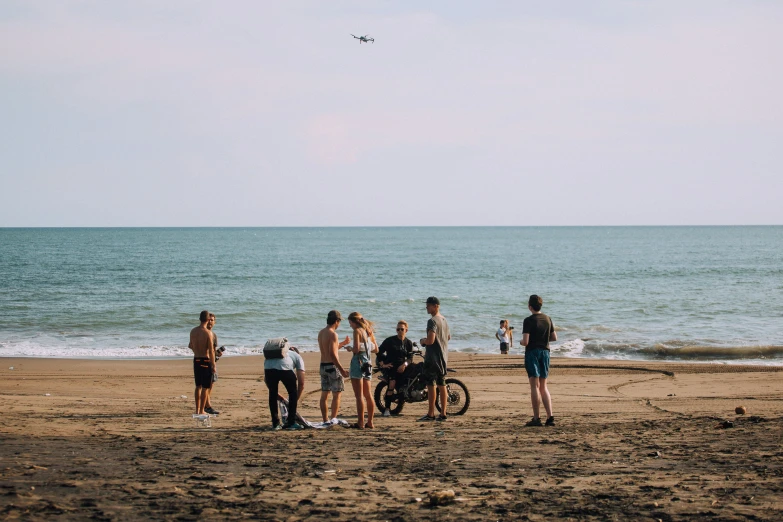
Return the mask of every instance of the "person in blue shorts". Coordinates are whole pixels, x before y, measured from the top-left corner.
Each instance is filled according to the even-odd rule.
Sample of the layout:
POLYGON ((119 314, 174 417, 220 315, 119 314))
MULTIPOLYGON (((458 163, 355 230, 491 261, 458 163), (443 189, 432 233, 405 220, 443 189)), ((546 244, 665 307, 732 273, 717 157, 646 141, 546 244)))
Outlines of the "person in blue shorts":
POLYGON ((550 356, 549 341, 557 341, 557 336, 554 325, 550 317, 540 312, 544 301, 537 295, 530 295, 528 307, 532 315, 524 319, 523 326, 523 335, 520 343, 525 349, 525 365, 530 383, 533 418, 524 426, 542 426, 540 415, 540 402, 543 402, 547 415, 546 426, 555 426, 554 417, 552 412, 551 397, 547 387, 547 379, 549 374, 550 356))

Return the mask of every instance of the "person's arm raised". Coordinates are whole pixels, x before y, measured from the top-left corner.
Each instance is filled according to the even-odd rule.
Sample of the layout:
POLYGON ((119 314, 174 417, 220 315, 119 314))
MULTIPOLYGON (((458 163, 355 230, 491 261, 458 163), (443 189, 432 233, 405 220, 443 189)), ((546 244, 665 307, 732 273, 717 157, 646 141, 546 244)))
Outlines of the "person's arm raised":
POLYGON ((330 351, 332 355, 332 359, 335 366, 343 377, 348 377, 349 373, 341 364, 339 358, 339 348, 338 337, 336 332, 334 332, 330 341, 330 351))

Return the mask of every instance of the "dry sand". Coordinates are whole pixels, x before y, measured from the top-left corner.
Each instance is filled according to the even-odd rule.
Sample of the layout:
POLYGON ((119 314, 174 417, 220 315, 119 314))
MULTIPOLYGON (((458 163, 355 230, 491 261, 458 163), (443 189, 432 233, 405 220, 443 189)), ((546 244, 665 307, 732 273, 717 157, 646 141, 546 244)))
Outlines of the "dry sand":
MULTIPOLYGON (((0 389, 3 401, 0 453, 0 518, 7 520, 245 519, 502 520, 524 519, 629 520, 780 520, 783 507, 783 372, 783 368, 715 365, 554 360, 550 382, 557 421, 555 428, 523 428, 530 415, 529 393, 521 356, 451 354, 451 363, 473 394, 469 413, 442 423, 416 423, 426 405, 409 403, 398 418, 376 418, 377 429, 362 431, 339 428, 293 432, 270 432, 261 357, 223 358, 213 401, 222 413, 209 429, 194 428, 191 361, 95 361, 3 358, 0 389), (429 492, 452 489, 458 499, 451 505, 430 507, 429 492), (735 422, 732 429, 715 428, 726 419, 735 422), (740 403, 749 411, 742 417, 733 412, 740 403)), ((317 359, 307 354, 308 377, 301 413, 310 420, 319 420, 317 359)), ((343 417, 354 422, 355 403, 349 386, 343 400, 343 417)))

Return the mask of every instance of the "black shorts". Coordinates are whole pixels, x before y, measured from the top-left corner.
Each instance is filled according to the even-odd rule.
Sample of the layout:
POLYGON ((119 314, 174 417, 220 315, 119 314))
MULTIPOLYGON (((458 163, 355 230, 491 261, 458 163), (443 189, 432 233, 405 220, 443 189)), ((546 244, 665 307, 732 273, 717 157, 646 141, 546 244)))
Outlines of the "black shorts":
POLYGON ((194 368, 195 386, 207 389, 212 388, 213 378, 213 374, 209 359, 207 358, 194 358, 194 368))
POLYGON ((500 351, 503 352, 507 352, 509 349, 509 343, 501 342, 500 345, 500 351))
POLYGON ((422 375, 424 382, 429 385, 445 386, 445 373, 441 371, 437 363, 425 360, 423 364, 422 375))

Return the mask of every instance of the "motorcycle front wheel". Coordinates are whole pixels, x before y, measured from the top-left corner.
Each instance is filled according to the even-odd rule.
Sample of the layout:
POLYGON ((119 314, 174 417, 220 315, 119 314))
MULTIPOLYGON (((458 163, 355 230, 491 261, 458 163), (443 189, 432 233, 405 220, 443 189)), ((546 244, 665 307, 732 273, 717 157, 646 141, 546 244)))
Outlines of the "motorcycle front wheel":
MULTIPOLYGON (((468 410, 470 403, 470 394, 464 383, 457 379, 449 378, 445 380, 447 391, 447 415, 463 415, 468 410)), ((436 401, 436 408, 440 413, 441 410, 439 397, 436 401)))
MULTIPOLYGON (((374 396, 376 406, 381 413, 387 408, 385 404, 386 400, 385 394, 388 387, 388 383, 382 381, 378 383, 375 389, 374 396)), ((399 397, 398 393, 395 400, 389 402, 389 407, 391 415, 398 415, 402 410, 405 403, 403 399, 399 397)))

